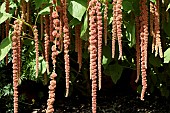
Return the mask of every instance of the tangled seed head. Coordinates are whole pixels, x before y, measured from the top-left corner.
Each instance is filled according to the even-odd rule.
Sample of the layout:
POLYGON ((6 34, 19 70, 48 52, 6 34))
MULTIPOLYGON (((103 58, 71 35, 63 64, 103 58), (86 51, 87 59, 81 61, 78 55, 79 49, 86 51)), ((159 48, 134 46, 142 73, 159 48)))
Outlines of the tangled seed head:
POLYGON ((147 53, 148 37, 148 12, 147 12, 148 10, 146 4, 147 0, 142 0, 140 1, 141 5, 140 7, 141 13, 141 14, 139 18, 140 22, 140 35, 141 45, 140 43, 141 47, 141 64, 142 80, 142 87, 143 85, 141 95, 141 100, 144 100, 144 96, 147 86, 147 81, 146 77, 147 75, 146 71, 147 67, 147 53))
POLYGON ((19 22, 20 21, 16 20, 14 22, 14 31, 12 33, 12 56, 13 60, 12 58, 13 68, 13 83, 14 97, 14 113, 18 113, 18 40, 20 37, 20 36, 19 32, 17 32, 19 29, 19 22))
POLYGON ((36 79, 38 77, 38 73, 39 63, 39 51, 38 47, 39 43, 38 38, 38 32, 36 24, 34 27, 33 25, 33 31, 34 29, 33 33, 34 31, 34 38, 35 44, 36 58, 36 79))

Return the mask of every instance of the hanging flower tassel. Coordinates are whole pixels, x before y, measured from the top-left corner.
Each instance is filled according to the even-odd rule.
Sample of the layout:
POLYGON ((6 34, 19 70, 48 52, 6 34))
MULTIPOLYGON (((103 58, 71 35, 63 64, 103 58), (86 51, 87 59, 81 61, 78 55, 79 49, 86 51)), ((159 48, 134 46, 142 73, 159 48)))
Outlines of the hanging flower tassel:
POLYGON ((112 2, 113 6, 113 15, 112 28, 112 58, 116 57, 115 56, 115 42, 117 38, 117 24, 116 20, 117 12, 116 8, 117 0, 113 0, 113 4, 112 2))
POLYGON ((47 113, 53 113, 54 111, 53 104, 55 100, 55 94, 56 82, 55 77, 56 79, 57 75, 54 71, 50 76, 51 79, 49 89, 49 98, 47 102, 47 107, 48 105, 46 112, 47 113))
POLYGON ((144 95, 146 91, 147 85, 147 77, 146 79, 147 73, 146 74, 147 64, 147 53, 148 37, 148 11, 147 13, 148 9, 146 4, 147 2, 147 0, 142 0, 140 1, 141 5, 140 8, 141 12, 141 16, 139 17, 140 21, 140 32, 141 48, 141 64, 142 80, 142 87, 141 96, 141 100, 144 100, 144 95))
POLYGON ((107 15, 108 11, 108 0, 105 1, 104 15, 104 34, 105 46, 107 46, 107 24, 108 20, 107 22, 108 13, 107 15))
POLYGON ((97 22, 96 12, 97 6, 95 6, 97 2, 97 0, 91 0, 89 3, 89 27, 90 25, 89 32, 90 30, 89 36, 90 34, 89 40, 90 46, 89 44, 90 54, 90 74, 92 81, 92 113, 96 113, 96 107, 97 101, 96 103, 97 91, 96 93, 97 89, 97 62, 96 64, 97 60, 97 24, 96 20, 97 22))
POLYGON ((156 5, 154 5, 155 10, 154 14, 155 12, 155 14, 154 18, 155 16, 154 21, 155 35, 156 40, 155 49, 155 56, 156 58, 159 53, 160 58, 163 58, 163 54, 162 49, 160 35, 160 26, 159 22, 160 24, 159 10, 159 0, 156 0, 156 5))
POLYGON ((12 34, 13 35, 12 38, 12 54, 13 60, 12 58, 13 68, 13 83, 14 97, 14 113, 18 113, 18 40, 20 37, 20 32, 18 32, 19 30, 19 22, 20 21, 16 20, 14 22, 14 30, 12 34))
POLYGON ((137 83, 139 79, 140 73, 140 31, 139 33, 140 28, 139 17, 137 17, 135 18, 136 24, 136 63, 137 73, 137 77, 135 81, 137 83))
POLYGON ((119 60, 122 59, 122 32, 121 28, 122 22, 122 9, 121 11, 122 4, 122 0, 117 0, 116 10, 117 12, 116 20, 117 28, 117 35, 119 47, 119 59, 118 57, 119 60))
POLYGON ((49 75, 49 43, 50 39, 49 41, 50 34, 49 23, 49 17, 47 14, 45 17, 45 32, 44 30, 45 34, 45 43, 44 41, 45 47, 45 58, 46 62, 47 72, 49 75))
POLYGON ((63 0, 63 20, 64 24, 63 28, 64 36, 64 54, 65 66, 66 80, 66 93, 65 97, 68 97, 69 91, 69 82, 70 70, 70 66, 69 62, 70 64, 69 57, 69 53, 68 55, 69 51, 69 47, 70 43, 69 32, 68 20, 67 15, 67 0, 63 0))
POLYGON ((97 2, 96 6, 97 20, 97 28, 98 42, 98 86, 100 91, 101 87, 101 85, 102 73, 101 71, 103 70, 101 70, 102 66, 101 68, 102 64, 102 29, 103 31, 102 22, 102 16, 101 7, 101 3, 99 2, 97 2))
POLYGON ((39 62, 39 53, 38 44, 39 46, 38 37, 38 33, 37 26, 33 26, 34 34, 35 47, 36 55, 36 79, 38 76, 39 62))

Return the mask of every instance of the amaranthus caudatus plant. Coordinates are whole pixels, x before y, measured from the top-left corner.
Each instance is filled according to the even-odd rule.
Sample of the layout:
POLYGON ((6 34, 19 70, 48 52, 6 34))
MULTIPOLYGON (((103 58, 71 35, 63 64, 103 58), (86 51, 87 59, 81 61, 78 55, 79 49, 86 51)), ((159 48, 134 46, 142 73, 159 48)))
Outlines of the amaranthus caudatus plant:
MULTIPOLYGON (((169 50, 165 51, 164 48, 169 48, 167 39, 166 37, 170 35, 168 31, 169 30, 168 25, 170 25, 168 7, 169 2, 166 0, 162 1, 156 0, 148 1, 150 0, 133 0, 129 1, 121 0, 62 0, 50 0, 52 1, 45 0, 41 1, 31 0, 22 0, 18 1, 14 0, 5 0, 1 3, 1 9, 6 8, 0 12, 1 16, 0 17, 0 33, 1 39, 8 38, 12 34, 12 41, 11 39, 12 46, 6 47, 6 51, 2 50, 4 54, 0 55, 0 60, 6 59, 7 63, 9 62, 7 57, 12 47, 13 78, 14 102, 14 112, 18 113, 18 93, 17 88, 19 81, 23 76, 23 68, 28 69, 28 65, 25 64, 24 58, 28 53, 28 56, 35 59, 34 72, 35 78, 41 78, 42 73, 47 76, 43 78, 50 81, 49 90, 49 96, 47 102, 46 112, 50 113, 55 111, 53 104, 55 100, 55 89, 57 86, 56 80, 59 75, 58 70, 62 68, 65 75, 65 97, 69 97, 70 85, 74 83, 70 80, 72 71, 79 73, 84 72, 85 66, 84 64, 88 64, 89 74, 89 79, 91 80, 92 112, 97 113, 97 90, 102 89, 102 75, 110 75, 114 83, 118 81, 121 75, 122 71, 126 67, 136 69, 136 79, 132 82, 142 81, 141 86, 142 86, 141 93, 141 100, 144 100, 148 85, 147 80, 150 77, 146 76, 151 73, 146 71, 151 67, 153 71, 157 65, 153 67, 150 66, 155 64, 150 60, 150 56, 154 53, 155 59, 164 59, 165 63, 169 63, 170 59, 168 56, 169 50), (78 68, 72 66, 73 61, 76 61, 78 68), (74 57, 71 53, 77 52, 74 57), (25 48, 29 51, 26 55, 25 49, 25 48), (127 7, 126 4, 130 4, 131 7, 127 7), (166 10, 160 7, 166 6, 166 10), (41 59, 46 63, 42 64, 41 59), (113 70, 109 68, 113 66, 113 70), (116 73, 118 77, 114 77, 116 73), (132 51, 134 48, 136 52, 132 51), (151 38, 151 44, 150 41, 150 36, 151 38)), ((163 68, 163 62, 158 66, 163 68)))

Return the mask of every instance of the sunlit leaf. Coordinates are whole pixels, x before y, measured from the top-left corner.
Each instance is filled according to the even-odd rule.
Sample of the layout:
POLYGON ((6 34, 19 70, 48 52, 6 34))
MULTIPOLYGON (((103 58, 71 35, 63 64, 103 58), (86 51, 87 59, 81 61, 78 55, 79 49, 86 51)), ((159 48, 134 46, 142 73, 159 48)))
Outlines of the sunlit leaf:
POLYGON ((49 14, 50 10, 50 9, 51 8, 47 7, 43 9, 37 14, 41 15, 39 14, 49 14))
POLYGON ((8 19, 12 17, 12 15, 8 13, 0 13, 0 24, 4 22, 8 19))
POLYGON ((12 46, 11 45, 12 42, 11 42, 10 38, 6 37, 8 38, 3 39, 2 43, 1 41, 0 50, 0 62, 3 58, 4 60, 4 58, 10 50, 12 46))
POLYGON ((71 15, 75 18, 76 18, 80 21, 81 21, 83 16, 86 11, 86 7, 81 3, 84 3, 80 0, 78 1, 71 1, 68 7, 68 10, 71 15))
POLYGON ((87 15, 89 14, 86 13, 83 24, 81 28, 81 32, 80 37, 84 40, 88 40, 88 38, 83 36, 85 35, 85 34, 88 30, 88 16, 87 15))
POLYGON ((41 74, 44 74, 46 70, 46 63, 44 59, 42 58, 44 57, 40 57, 39 60, 39 69, 41 72, 41 74))
POLYGON ((168 48, 164 53, 164 63, 169 63, 170 59, 170 48, 168 48))

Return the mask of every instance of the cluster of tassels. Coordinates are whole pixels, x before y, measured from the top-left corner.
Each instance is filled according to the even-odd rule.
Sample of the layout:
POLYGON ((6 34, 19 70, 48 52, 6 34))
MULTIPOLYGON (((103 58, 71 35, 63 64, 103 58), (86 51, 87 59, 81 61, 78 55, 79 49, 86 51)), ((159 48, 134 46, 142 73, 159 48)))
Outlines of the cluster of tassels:
POLYGON ((119 58, 117 58, 121 60, 122 58, 122 32, 121 28, 122 22, 122 8, 121 10, 122 6, 122 0, 113 0, 113 15, 112 30, 112 58, 116 57, 115 56, 115 40, 118 39, 119 49, 119 58))

